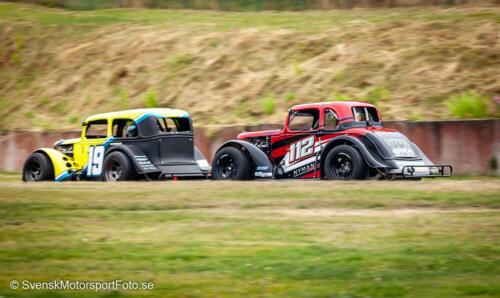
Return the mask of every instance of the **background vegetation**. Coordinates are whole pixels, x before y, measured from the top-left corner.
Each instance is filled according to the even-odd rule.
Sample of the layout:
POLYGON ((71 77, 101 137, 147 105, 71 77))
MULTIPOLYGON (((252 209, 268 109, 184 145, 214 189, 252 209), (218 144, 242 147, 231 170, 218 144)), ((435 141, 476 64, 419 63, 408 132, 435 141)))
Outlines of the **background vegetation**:
POLYGON ((413 6, 443 5, 448 6, 469 4, 470 5, 491 5, 500 3, 498 0, 16 0, 11 2, 21 2, 34 3, 44 5, 51 7, 57 7, 80 10, 121 7, 122 8, 132 7, 159 8, 190 9, 202 9, 225 10, 239 11, 260 10, 297 10, 320 9, 336 9, 334 8, 347 9, 361 7, 377 8, 384 7, 413 6))
POLYGON ((227 12, 186 10, 108 9, 85 11, 72 11, 22 4, 0 3, 0 129, 75 129, 84 117, 97 112, 142 107, 175 107, 189 111, 197 125, 226 124, 282 123, 286 109, 295 104, 314 101, 355 99, 369 101, 379 106, 385 119, 433 119, 498 117, 499 113, 500 78, 497 74, 500 64, 500 10, 498 6, 482 7, 461 6, 457 8, 407 8, 285 12, 227 12))

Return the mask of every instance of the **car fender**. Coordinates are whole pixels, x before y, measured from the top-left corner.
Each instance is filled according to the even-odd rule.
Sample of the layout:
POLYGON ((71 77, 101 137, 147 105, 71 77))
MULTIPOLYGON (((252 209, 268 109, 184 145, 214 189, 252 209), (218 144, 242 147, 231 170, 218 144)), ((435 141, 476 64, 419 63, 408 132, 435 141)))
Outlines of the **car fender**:
POLYGON ((66 155, 59 151, 51 148, 39 148, 32 153, 41 153, 46 155, 50 160, 53 166, 54 172, 55 181, 63 181, 69 179, 72 175, 72 173, 77 172, 78 168, 74 161, 71 157, 66 155))
POLYGON ((412 146, 413 150, 415 150, 420 157, 424 162, 427 165, 433 165, 433 163, 425 154, 416 144, 410 141, 410 145, 412 146))
MULTIPOLYGON (((384 162, 375 157, 375 155, 357 138, 351 136, 343 135, 334 138, 324 145, 322 152, 327 153, 336 146, 344 144, 348 144, 358 149, 368 166, 372 168, 387 168, 391 167, 384 162)), ((321 169, 323 169, 324 163, 325 158, 321 158, 321 169)))
POLYGON ((211 167, 207 160, 201 151, 196 147, 198 146, 194 146, 194 154, 195 160, 202 171, 211 171, 211 167))
POLYGON ((241 140, 230 140, 221 145, 217 151, 217 152, 223 148, 228 147, 233 147, 241 149, 244 148, 245 153, 249 156, 255 165, 255 176, 260 177, 272 177, 273 170, 273 166, 267 154, 259 148, 253 144, 249 142, 241 140))
POLYGON ((110 148, 106 151, 106 155, 107 155, 113 152, 118 151, 122 152, 128 156, 134 167, 134 168, 138 174, 152 173, 161 171, 151 162, 146 154, 142 150, 137 147, 133 145, 127 144, 128 145, 122 144, 115 144, 111 143, 110 148))

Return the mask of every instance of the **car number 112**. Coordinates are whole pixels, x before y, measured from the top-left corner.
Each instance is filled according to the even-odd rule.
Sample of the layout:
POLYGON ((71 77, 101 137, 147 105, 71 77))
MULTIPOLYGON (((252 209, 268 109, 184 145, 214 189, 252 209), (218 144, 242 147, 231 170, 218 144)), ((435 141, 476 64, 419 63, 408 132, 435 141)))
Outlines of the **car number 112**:
POLYGON ((295 161, 312 154, 314 153, 314 147, 313 149, 314 141, 314 136, 313 136, 306 138, 299 141, 291 145, 289 151, 289 163, 293 163, 295 161))

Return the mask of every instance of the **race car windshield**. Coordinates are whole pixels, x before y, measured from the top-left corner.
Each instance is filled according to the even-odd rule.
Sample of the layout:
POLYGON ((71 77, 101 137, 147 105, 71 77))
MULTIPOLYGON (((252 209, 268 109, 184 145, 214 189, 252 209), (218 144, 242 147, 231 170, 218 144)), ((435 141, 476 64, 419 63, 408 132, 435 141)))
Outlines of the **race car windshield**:
POLYGON ((98 121, 93 121, 88 123, 86 129, 85 137, 88 139, 105 138, 107 137, 107 120, 96 120, 98 121))
POLYGON ((353 114, 355 121, 362 122, 370 121, 371 122, 380 122, 377 111, 375 108, 371 107, 354 107, 353 110, 353 114))
POLYGON ((318 128, 319 122, 319 111, 316 109, 309 109, 311 110, 291 111, 289 118, 289 129, 297 131, 314 130, 318 128))

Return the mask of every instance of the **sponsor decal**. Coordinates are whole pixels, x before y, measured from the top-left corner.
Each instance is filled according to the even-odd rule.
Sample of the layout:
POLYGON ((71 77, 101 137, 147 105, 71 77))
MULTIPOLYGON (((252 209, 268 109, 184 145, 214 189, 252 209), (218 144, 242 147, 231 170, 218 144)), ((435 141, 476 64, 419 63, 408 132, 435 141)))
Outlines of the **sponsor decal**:
POLYGON ((280 165, 283 169, 285 176, 292 177, 298 177, 310 172, 314 170, 315 165, 319 167, 319 162, 320 157, 317 153, 321 151, 321 147, 322 143, 318 137, 318 141, 315 140, 315 136, 309 136, 291 144, 288 151, 282 160, 280 165))
POLYGON ((136 161, 142 168, 144 172, 151 172, 158 171, 158 170, 151 162, 146 155, 134 155, 134 158, 136 161))
POLYGON ((202 160, 198 160, 196 161, 201 170, 206 170, 210 169, 210 166, 207 160, 203 159, 202 160))

